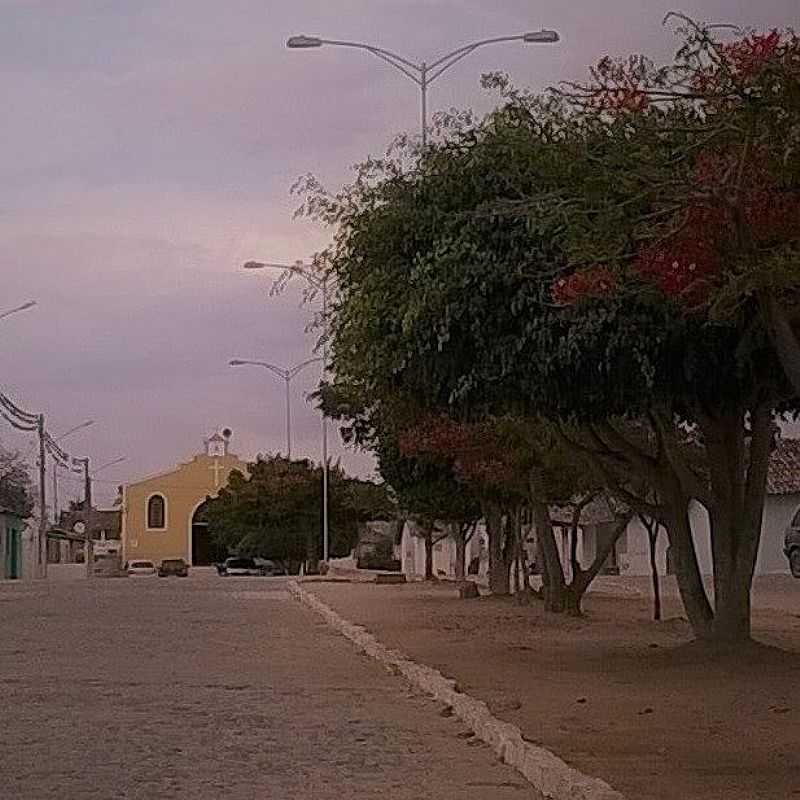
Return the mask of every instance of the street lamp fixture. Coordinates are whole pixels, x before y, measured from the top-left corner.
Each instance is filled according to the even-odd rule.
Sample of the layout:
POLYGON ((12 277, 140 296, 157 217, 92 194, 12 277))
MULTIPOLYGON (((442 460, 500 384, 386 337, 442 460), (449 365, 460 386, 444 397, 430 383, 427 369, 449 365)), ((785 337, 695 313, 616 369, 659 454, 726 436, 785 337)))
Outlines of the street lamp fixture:
POLYGON ((310 364, 323 361, 321 357, 314 357, 306 360, 290 368, 283 368, 266 361, 239 359, 230 359, 229 366, 239 366, 248 365, 259 366, 267 369, 285 382, 286 410, 286 445, 287 459, 291 461, 291 415, 290 384, 292 379, 310 364))
POLYGON ((293 49, 300 49, 317 48, 322 46, 323 42, 319 37, 313 37, 305 35, 297 35, 290 37, 287 41, 287 47, 293 49))
POLYGON ((427 90, 430 84, 453 65, 480 47, 488 45, 517 41, 528 44, 547 44, 559 42, 560 36, 555 30, 542 29, 514 35, 490 38, 473 42, 455 49, 430 63, 424 61, 416 63, 394 52, 369 44, 358 42, 331 40, 303 34, 290 37, 285 44, 289 49, 309 49, 329 45, 366 50, 387 63, 408 77, 421 89, 421 135, 423 148, 427 145, 427 90))
POLYGON ((19 306, 0 313, 0 319, 7 317, 15 313, 23 311, 37 305, 37 301, 32 300, 26 302, 19 306))
MULTIPOLYGON (((58 498, 58 472, 59 462, 54 456, 53 461, 52 479, 53 485, 53 523, 58 526, 59 515, 58 498)), ((94 420, 90 419, 79 424, 52 440, 56 443, 77 432, 94 424, 94 420)))

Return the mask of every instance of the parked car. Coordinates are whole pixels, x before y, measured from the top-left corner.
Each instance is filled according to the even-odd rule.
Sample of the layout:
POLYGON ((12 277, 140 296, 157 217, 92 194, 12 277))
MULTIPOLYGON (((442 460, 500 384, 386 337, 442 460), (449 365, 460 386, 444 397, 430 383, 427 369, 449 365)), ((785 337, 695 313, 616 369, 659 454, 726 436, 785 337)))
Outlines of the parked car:
POLYGON ((179 577, 188 577, 188 565, 184 559, 179 558, 173 559, 164 559, 160 564, 158 568, 158 577, 167 577, 173 575, 179 577))
POLYGON ((788 560, 791 573, 795 578, 800 578, 800 512, 799 510, 786 530, 784 544, 784 552, 788 560))
POLYGON ((146 575, 152 575, 156 574, 156 568, 154 562, 147 560, 133 560, 127 563, 127 574, 131 576, 146 575))
POLYGON ((245 557, 233 557, 227 559, 218 571, 222 576, 261 576, 265 574, 264 570, 258 566, 253 558, 245 557))

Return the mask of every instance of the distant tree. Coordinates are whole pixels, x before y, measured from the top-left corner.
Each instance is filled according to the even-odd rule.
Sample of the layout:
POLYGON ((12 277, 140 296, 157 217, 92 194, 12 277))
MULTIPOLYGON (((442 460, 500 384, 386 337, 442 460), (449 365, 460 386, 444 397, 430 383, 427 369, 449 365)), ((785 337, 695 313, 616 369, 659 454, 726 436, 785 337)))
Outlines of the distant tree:
MULTIPOLYGON (((216 540, 230 552, 288 562, 318 562, 320 552, 322 469, 308 460, 288 460, 279 456, 268 456, 248 465, 246 476, 239 471, 232 472, 226 485, 217 496, 208 500, 208 525, 216 540)), ((340 467, 335 466, 329 470, 329 516, 331 555, 335 557, 349 553, 357 539, 359 524, 372 519, 392 519, 393 505, 386 488, 379 484, 348 477, 340 467)))
POLYGON ((8 509, 24 517, 28 517, 32 513, 33 505, 32 486, 28 468, 18 451, 7 450, 0 444, 0 507, 8 509))

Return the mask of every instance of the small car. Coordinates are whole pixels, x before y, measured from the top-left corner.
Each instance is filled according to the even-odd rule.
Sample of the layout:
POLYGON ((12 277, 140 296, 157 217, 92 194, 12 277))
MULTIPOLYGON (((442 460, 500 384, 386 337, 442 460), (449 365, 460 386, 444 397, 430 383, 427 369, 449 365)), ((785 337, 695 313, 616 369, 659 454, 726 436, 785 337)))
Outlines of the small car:
POLYGON ((786 529, 784 543, 784 552, 788 560, 791 573, 793 577, 800 578, 800 511, 798 511, 790 524, 786 529))
POLYGON ((167 577, 173 575, 179 577, 188 577, 188 565, 184 559, 179 558, 173 559, 164 559, 160 564, 158 568, 158 577, 167 577))
POLYGON ((219 572, 221 576, 261 576, 265 574, 263 570, 256 564, 254 558, 244 557, 235 557, 226 559, 219 572))
POLYGON ((147 560, 133 560, 127 563, 127 573, 129 576, 148 575, 153 575, 157 572, 154 562, 147 560))

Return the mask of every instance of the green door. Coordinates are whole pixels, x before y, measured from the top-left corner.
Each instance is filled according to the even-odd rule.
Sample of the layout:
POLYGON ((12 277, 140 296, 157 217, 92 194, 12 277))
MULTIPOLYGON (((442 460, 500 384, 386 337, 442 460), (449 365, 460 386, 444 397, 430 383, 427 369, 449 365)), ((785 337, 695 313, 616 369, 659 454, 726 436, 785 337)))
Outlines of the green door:
POLYGON ((21 541, 20 532, 14 529, 7 529, 6 567, 5 572, 7 578, 15 579, 20 577, 21 553, 21 541))

